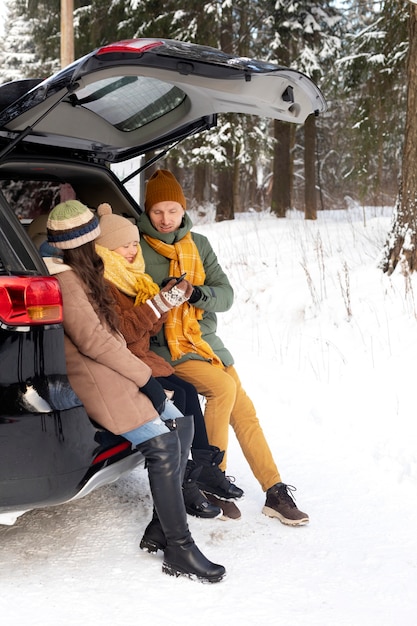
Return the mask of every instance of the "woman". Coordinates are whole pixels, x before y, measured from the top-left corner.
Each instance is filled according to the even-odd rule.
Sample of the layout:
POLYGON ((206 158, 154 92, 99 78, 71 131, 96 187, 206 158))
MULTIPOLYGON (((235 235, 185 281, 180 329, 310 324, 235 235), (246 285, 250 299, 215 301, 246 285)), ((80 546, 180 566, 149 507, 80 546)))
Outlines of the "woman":
MULTIPOLYGON (((167 312, 175 307, 175 303, 167 301, 167 291, 171 282, 161 289, 144 270, 144 262, 139 243, 139 232, 136 225, 122 216, 113 214, 111 207, 107 202, 98 206, 97 212, 100 218, 100 234, 96 240, 96 250, 104 262, 104 276, 109 281, 116 304, 115 310, 119 319, 119 327, 131 351, 152 369, 152 373, 165 388, 174 392, 173 402, 184 415, 192 415, 194 419, 194 436, 191 448, 192 458, 187 464, 183 485, 183 492, 186 509, 189 514, 199 517, 210 518, 223 514, 223 519, 230 518, 237 519, 241 516, 238 508, 230 500, 241 495, 241 491, 217 468, 222 456, 221 451, 210 446, 198 395, 194 386, 174 374, 174 368, 165 360, 150 349, 151 338, 159 332, 167 318, 167 312), (195 480, 199 476, 202 466, 209 464, 222 488, 222 499, 216 498, 210 503, 197 486, 195 480), (213 461, 213 449, 217 458, 213 461)), ((185 279, 176 285, 185 293, 184 299, 188 298, 192 291, 192 287, 185 279)), ((142 544, 151 539, 158 541, 155 533, 148 526, 142 544)))
MULTIPOLYGON (((192 383, 207 400, 204 415, 210 444, 227 451, 229 426, 233 427, 242 450, 255 476, 266 495, 263 513, 295 527, 309 522, 309 516, 298 509, 290 493, 294 488, 283 483, 258 419, 254 405, 244 390, 233 363, 233 357, 217 334, 217 312, 227 311, 233 303, 233 290, 207 238, 200 234, 191 232, 192 222, 186 212, 186 201, 182 188, 172 173, 166 170, 157 170, 147 183, 144 214, 140 216, 139 226, 142 236, 141 245, 147 271, 157 283, 166 275, 179 276, 185 272, 194 289, 188 300, 168 313, 164 331, 159 333, 151 347, 160 355, 170 361, 179 376, 192 383)), ((198 483, 203 491, 211 493, 215 490, 211 474, 203 468, 198 483)), ((225 457, 219 467, 226 469, 225 457)))
MULTIPOLYGON (((48 242, 63 252, 63 259, 53 258, 48 267, 53 265, 62 290, 64 313, 65 349, 68 375, 73 389, 83 403, 89 416, 105 428, 128 439, 145 457, 154 507, 165 537, 163 572, 175 576, 185 575, 209 582, 219 582, 225 574, 224 567, 210 562, 200 551, 194 542, 188 529, 184 504, 181 491, 181 475, 187 458, 192 436, 192 422, 181 416, 176 408, 168 402, 164 389, 153 376, 149 367, 131 353, 118 329, 118 320, 113 308, 113 301, 104 278, 103 262, 95 250, 94 240, 100 233, 98 219, 86 206, 74 199, 56 206, 50 213, 47 224, 48 242), (183 452, 179 445, 182 436, 183 452)), ((181 292, 174 288, 169 297, 182 298, 181 292)))

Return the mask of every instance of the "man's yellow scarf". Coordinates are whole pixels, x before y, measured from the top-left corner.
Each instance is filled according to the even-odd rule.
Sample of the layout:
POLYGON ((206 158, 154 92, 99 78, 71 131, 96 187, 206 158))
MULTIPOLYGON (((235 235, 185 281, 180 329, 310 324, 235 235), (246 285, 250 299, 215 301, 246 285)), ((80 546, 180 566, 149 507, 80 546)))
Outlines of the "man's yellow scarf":
POLYGON ((138 252, 132 264, 119 254, 104 247, 96 244, 96 251, 102 259, 104 263, 104 275, 107 280, 116 286, 119 290, 128 295, 135 298, 135 305, 142 304, 159 292, 159 287, 145 271, 145 264, 140 247, 138 245, 138 252))
MULTIPOLYGON (((222 362, 207 342, 202 339, 199 321, 203 315, 203 310, 186 302, 180 306, 172 309, 167 314, 167 320, 164 325, 167 342, 173 361, 177 360, 188 353, 195 353, 210 361, 214 365, 224 368, 222 362)), ((194 285, 199 286, 204 284, 205 278, 205 271, 197 248, 189 231, 180 241, 170 245, 148 235, 142 235, 147 243, 158 253, 170 260, 169 275, 177 277, 186 272, 186 279, 194 285)))

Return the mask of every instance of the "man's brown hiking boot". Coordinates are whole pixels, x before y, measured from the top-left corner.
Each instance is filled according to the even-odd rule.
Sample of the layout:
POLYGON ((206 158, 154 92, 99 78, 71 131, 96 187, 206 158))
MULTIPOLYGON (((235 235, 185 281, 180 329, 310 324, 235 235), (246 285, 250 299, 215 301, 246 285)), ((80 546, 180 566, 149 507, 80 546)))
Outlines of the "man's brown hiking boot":
POLYGON ((303 525, 309 523, 309 516, 298 509, 290 493, 296 491, 295 487, 281 483, 277 483, 268 489, 266 493, 266 501, 262 511, 267 516, 272 517, 276 517, 284 524, 293 526, 303 525))

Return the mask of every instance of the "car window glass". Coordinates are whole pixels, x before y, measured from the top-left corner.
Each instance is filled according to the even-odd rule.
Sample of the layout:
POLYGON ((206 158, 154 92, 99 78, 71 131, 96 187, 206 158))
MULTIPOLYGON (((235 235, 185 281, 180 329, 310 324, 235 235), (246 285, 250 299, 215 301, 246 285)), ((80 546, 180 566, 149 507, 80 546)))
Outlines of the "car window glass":
POLYGON ((36 269, 33 260, 24 243, 6 218, 6 215, 0 211, 0 275, 7 275, 15 273, 25 274, 36 269))
POLYGON ((28 224, 37 216, 49 213, 55 205, 60 202, 60 193, 62 185, 58 181, 36 180, 12 180, 0 180, 0 189, 7 200, 10 207, 15 214, 23 224, 28 224))
POLYGON ((179 106, 184 100, 186 96, 182 90, 170 84, 151 78, 139 76, 125 76, 100 80, 77 91, 74 102, 90 110, 103 118, 121 131, 133 131, 165 115, 179 106))

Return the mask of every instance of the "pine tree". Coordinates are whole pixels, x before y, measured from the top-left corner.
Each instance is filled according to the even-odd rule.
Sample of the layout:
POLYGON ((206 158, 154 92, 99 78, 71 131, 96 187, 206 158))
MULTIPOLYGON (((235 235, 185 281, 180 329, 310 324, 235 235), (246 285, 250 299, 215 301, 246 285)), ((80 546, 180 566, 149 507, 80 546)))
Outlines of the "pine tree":
POLYGON ((42 69, 36 45, 33 39, 34 18, 28 19, 26 13, 26 4, 25 0, 7 0, 7 18, 5 23, 4 34, 1 44, 0 55, 1 53, 0 82, 2 83, 25 78, 37 78, 43 76, 42 69))
MULTIPOLYGON (((325 82, 325 78, 332 70, 340 48, 342 35, 340 14, 328 0, 315 1, 305 0, 294 0, 289 3, 284 0, 264 0, 261 4, 264 9, 264 14, 258 40, 269 44, 269 53, 267 58, 305 73, 318 84, 325 82)), ((274 173, 271 202, 271 207, 278 217, 285 217, 286 211, 293 206, 303 206, 307 217, 314 218, 316 204, 315 189, 319 181, 315 175, 316 165, 316 126, 314 118, 309 120, 307 125, 308 135, 304 137, 305 127, 296 127, 287 123, 274 122, 274 134, 276 142, 274 157, 274 173), (293 181, 302 181, 302 185, 298 184, 293 188, 293 181), (306 145, 309 151, 305 150, 306 145)))
MULTIPOLYGON (((119 39, 150 36, 177 39, 218 47, 234 54, 273 61, 303 71, 319 84, 329 104, 329 112, 300 126, 242 115, 219 115, 217 128, 190 138, 171 151, 166 163, 184 176, 198 203, 213 201, 218 207, 218 219, 233 218, 235 212, 249 205, 258 208, 271 205, 276 214, 284 216, 289 207, 304 208, 314 217, 314 186, 319 190, 320 208, 344 206, 344 196, 351 196, 364 202, 388 202, 396 196, 405 116, 408 7, 406 3, 391 0, 375 3, 371 0, 346 0, 342 3, 329 0, 190 0, 180 5, 177 0, 74 0, 75 54, 78 58, 98 46, 119 39), (273 177, 275 184, 271 202, 270 182, 273 177), (309 145, 317 157, 308 156, 309 145), (215 197, 217 188, 223 199, 215 197)), ((59 68, 60 48, 60 0, 5 0, 10 8, 4 39, 0 44, 0 81, 47 76, 59 68)))
POLYGON ((380 5, 370 2, 352 3, 347 13, 347 34, 340 61, 338 65, 340 78, 338 87, 339 103, 344 125, 343 132, 333 133, 334 139, 340 138, 339 144, 334 145, 339 163, 338 172, 346 193, 351 192, 359 201, 379 204, 396 195, 405 112, 406 82, 405 65, 408 46, 407 39, 408 8, 406 3, 399 3, 395 0, 386 0, 380 5))
POLYGON ((414 3, 409 5, 409 47, 407 63, 407 99, 405 136, 402 163, 401 183, 392 223, 391 231, 388 235, 381 266, 384 272, 391 274, 399 263, 404 274, 406 275, 417 270, 417 171, 416 167, 417 153, 417 119, 416 115, 417 103, 417 7, 414 3))

